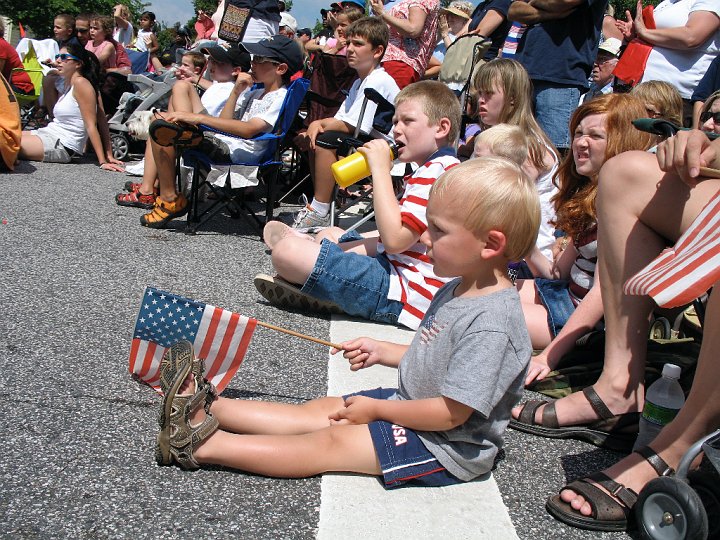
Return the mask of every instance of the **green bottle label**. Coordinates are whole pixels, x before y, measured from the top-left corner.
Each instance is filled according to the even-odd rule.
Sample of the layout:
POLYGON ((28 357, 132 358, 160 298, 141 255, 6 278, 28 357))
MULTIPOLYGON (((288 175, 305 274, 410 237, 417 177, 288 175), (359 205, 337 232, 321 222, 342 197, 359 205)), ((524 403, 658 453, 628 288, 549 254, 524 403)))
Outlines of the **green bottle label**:
POLYGON ((677 414, 679 410, 664 407, 656 405, 648 401, 647 400, 643 408, 642 417, 647 421, 657 425, 663 426, 669 424, 677 414))

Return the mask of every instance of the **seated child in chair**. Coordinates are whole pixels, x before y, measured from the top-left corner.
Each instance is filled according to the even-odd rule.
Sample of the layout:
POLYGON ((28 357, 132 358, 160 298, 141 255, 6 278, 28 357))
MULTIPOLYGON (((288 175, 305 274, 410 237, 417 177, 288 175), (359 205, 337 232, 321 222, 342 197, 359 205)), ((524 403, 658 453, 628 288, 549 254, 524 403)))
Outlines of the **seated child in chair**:
POLYGON ((150 127, 152 157, 156 166, 160 192, 151 212, 141 217, 141 225, 160 229, 173 219, 185 215, 188 210, 188 202, 184 195, 176 191, 175 180, 175 146, 199 146, 199 150, 216 162, 224 163, 250 161, 263 151, 265 142, 252 141, 248 139, 272 129, 279 115, 287 90, 286 85, 291 74, 297 71, 302 64, 302 54, 298 43, 284 36, 278 35, 253 43, 239 43, 240 48, 253 55, 250 73, 240 73, 219 118, 189 109, 188 104, 177 106, 162 119, 155 120, 150 127), (198 127, 200 123, 228 134, 203 134, 198 127), (255 83, 262 83, 264 87, 245 92, 255 83))
POLYGON ((399 203, 396 198, 391 177, 390 148, 385 140, 373 139, 358 150, 366 156, 372 176, 374 208, 378 232, 364 237, 354 231, 342 236, 339 244, 325 238, 318 244, 298 235, 296 230, 286 227, 272 250, 272 263, 280 278, 260 275, 255 278, 255 285, 264 297, 277 305, 288 307, 309 307, 322 310, 336 310, 367 319, 417 328, 433 296, 448 278, 438 277, 434 272, 425 247, 418 241, 427 228, 425 211, 430 188, 439 175, 458 163, 453 146, 458 137, 461 118, 460 105, 454 93, 438 81, 422 81, 406 87, 396 98, 393 133, 398 149, 398 159, 406 163, 414 162, 422 165, 406 179, 404 191, 399 203), (303 285, 299 290, 293 283, 303 285))
MULTIPOLYGON (((348 65, 358 72, 359 78, 351 87, 347 97, 334 117, 317 120, 311 123, 304 135, 296 139, 301 149, 309 149, 310 170, 314 185, 314 196, 312 201, 295 216, 293 227, 307 232, 314 228, 328 226, 330 221, 329 211, 335 183, 330 168, 337 159, 337 150, 343 141, 353 134, 360 120, 360 113, 366 88, 374 89, 389 102, 393 102, 399 90, 394 80, 380 65, 389 37, 387 25, 381 20, 374 17, 363 17, 350 25, 347 30, 348 65)), ((365 142, 371 139, 370 133, 377 104, 369 100, 363 116, 359 138, 365 142)))
MULTIPOLYGON (((443 486, 467 482, 491 471, 514 405, 519 400, 531 349, 518 294, 507 276, 507 262, 520 259, 535 245, 540 219, 540 206, 536 189, 518 166, 502 158, 488 157, 466 162, 441 175, 433 185, 427 206, 428 227, 421 240, 440 277, 459 276, 439 290, 410 346, 363 337, 341 344, 352 371, 377 364, 398 367, 398 388, 363 391, 345 397, 323 397, 299 405, 238 400, 215 396, 211 385, 202 378, 202 362, 194 360, 192 345, 184 340, 167 349, 161 364, 164 396, 156 458, 160 464, 176 464, 187 469, 216 464, 266 476, 297 478, 328 472, 352 472, 381 477, 387 489, 404 485, 443 486)), ((401 102, 397 114, 404 115, 401 102)), ((428 126, 418 125, 424 133, 428 126)))

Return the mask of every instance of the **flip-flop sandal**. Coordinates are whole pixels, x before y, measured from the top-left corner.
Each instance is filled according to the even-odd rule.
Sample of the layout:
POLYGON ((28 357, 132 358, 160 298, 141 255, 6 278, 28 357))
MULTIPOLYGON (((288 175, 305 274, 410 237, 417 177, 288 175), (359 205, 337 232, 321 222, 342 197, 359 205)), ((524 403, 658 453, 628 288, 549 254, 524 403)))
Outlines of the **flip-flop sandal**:
POLYGON ((629 452, 632 448, 638 433, 640 413, 636 412, 614 415, 591 386, 581 390, 600 419, 585 425, 577 425, 560 427, 556 415, 554 401, 544 401, 535 400, 525 403, 517 420, 510 420, 509 427, 527 433, 548 438, 559 439, 576 439, 598 446, 618 451, 629 452), (535 414, 538 408, 545 404, 540 423, 535 423, 535 414))
POLYGON ((254 285, 260 294, 273 305, 305 312, 309 311, 330 314, 344 314, 345 312, 335 303, 315 298, 301 291, 300 288, 288 282, 277 276, 273 277, 266 274, 258 274, 254 279, 254 285))
POLYGON ((175 146, 192 147, 197 146, 203 141, 203 134, 197 127, 188 125, 182 125, 170 122, 161 118, 158 118, 152 122, 149 128, 149 132, 150 136, 158 145, 166 147, 175 146))
MULTIPOLYGON (((635 491, 620 484, 601 472, 598 472, 572 482, 560 490, 570 489, 583 496, 591 507, 593 513, 589 516, 585 516, 575 509, 568 503, 562 500, 559 494, 549 498, 546 503, 546 509, 554 517, 567 525, 588 530, 609 532, 614 531, 625 531, 633 525, 634 520, 630 519, 633 507, 637 501, 638 495, 635 491), (600 489, 598 485, 603 487, 607 492, 600 489)), ((658 455, 649 447, 642 447, 635 452, 640 455, 650 464, 659 476, 671 476, 675 471, 658 455)))

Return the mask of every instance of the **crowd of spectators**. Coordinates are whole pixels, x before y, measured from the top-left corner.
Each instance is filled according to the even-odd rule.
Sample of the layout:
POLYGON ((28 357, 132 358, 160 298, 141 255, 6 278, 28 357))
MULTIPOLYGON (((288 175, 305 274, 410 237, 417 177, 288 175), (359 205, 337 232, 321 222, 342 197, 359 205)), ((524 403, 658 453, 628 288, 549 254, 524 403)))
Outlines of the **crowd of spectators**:
MULTIPOLYGON (((203 123, 245 138, 271 130, 289 82, 298 77, 333 76, 313 69, 316 59, 328 54, 357 73, 334 112, 313 121, 295 139, 298 151, 307 152, 315 197, 296 215, 293 226, 270 224, 265 234, 279 277, 262 278, 258 290, 282 289, 285 298, 314 298, 327 308, 423 330, 432 298, 453 275, 435 274, 424 234, 440 234, 425 215, 432 183, 460 161, 493 155, 514 161, 536 190, 541 218, 535 246, 510 265, 519 278, 515 285, 535 355, 524 375, 525 385, 547 377, 582 336, 598 328, 606 330, 605 361, 597 383, 554 402, 534 401, 497 413, 515 429, 548 438, 572 437, 612 448, 631 449, 643 403, 648 323, 653 305, 649 297, 624 295, 623 284, 684 233, 718 189, 718 180, 699 181, 699 167, 720 164, 720 143, 710 142, 701 131, 720 134, 720 0, 664 0, 652 9, 639 3, 618 20, 606 0, 484 0, 477 4, 456 0, 441 8, 439 0, 346 0, 321 10, 322 28, 318 33, 299 27, 282 0, 233 0, 232 5, 251 9, 241 45, 226 43, 218 34, 227 0, 219 0, 215 13, 197 12, 194 40, 186 29, 175 30, 171 46, 161 52, 154 30, 155 14, 146 11, 134 22, 126 5, 117 5, 111 14, 57 15, 53 29, 59 52, 42 87, 50 124, 36 131, 23 133, 20 159, 69 162, 91 146, 102 168, 117 171, 125 167, 112 157, 101 94, 106 73, 130 73, 126 49, 148 52, 148 73, 155 78, 174 70, 176 80, 168 113, 156 113, 140 172, 144 179, 116 197, 118 204, 152 210, 141 218, 142 225, 161 228, 187 212, 188 202, 174 187, 175 146, 181 140, 234 161, 258 151, 224 136, 202 137, 196 126, 203 123), (360 236, 327 230, 334 185, 329 169, 356 130, 373 175, 378 231, 360 236), (364 89, 374 89, 390 104, 399 99, 392 133, 401 162, 417 164, 400 193, 393 192, 387 144, 370 131, 375 104, 359 117, 364 89), (447 54, 466 35, 484 36, 488 42, 463 88, 419 81, 438 77, 447 54), (372 306, 360 311, 358 294, 323 282, 331 272, 341 276, 363 267, 363 285, 374 274, 372 306), (697 129, 668 138, 636 130, 631 121, 641 118, 662 119, 681 127, 697 129), (424 145, 414 129, 419 117, 430 143, 424 145), (459 120, 460 102, 471 126, 459 120), (265 88, 249 90, 253 83, 264 82, 265 88)), ((657 463, 673 469, 693 441, 720 425, 720 400, 706 378, 694 384, 686 405, 655 441, 601 474, 572 483, 548 501, 548 510, 562 522, 597 530, 626 529, 634 496, 657 472, 657 463)), ((16 51, 4 40, 0 22, 0 70, 17 94, 34 92, 16 51)), ((716 369, 720 352, 715 338, 705 335, 697 374, 716 369)), ((720 305, 715 293, 708 302, 706 328, 717 328, 720 305)), ((251 185, 252 174, 241 170, 241 185, 251 185)))

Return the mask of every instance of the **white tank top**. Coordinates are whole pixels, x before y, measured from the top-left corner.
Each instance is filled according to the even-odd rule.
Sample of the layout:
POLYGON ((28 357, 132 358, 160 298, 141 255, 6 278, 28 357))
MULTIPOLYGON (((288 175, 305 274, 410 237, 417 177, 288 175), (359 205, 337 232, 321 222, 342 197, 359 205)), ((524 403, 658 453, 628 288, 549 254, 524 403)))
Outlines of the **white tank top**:
POLYGON ((58 137, 63 146, 74 151, 79 154, 83 154, 88 135, 81 113, 78 103, 75 98, 73 86, 68 91, 61 96, 58 101, 53 110, 54 120, 47 126, 46 131, 58 137))

